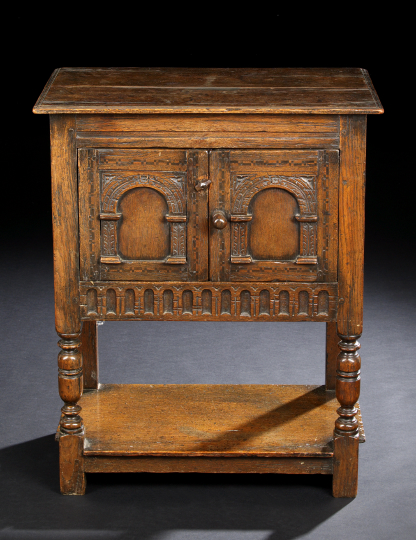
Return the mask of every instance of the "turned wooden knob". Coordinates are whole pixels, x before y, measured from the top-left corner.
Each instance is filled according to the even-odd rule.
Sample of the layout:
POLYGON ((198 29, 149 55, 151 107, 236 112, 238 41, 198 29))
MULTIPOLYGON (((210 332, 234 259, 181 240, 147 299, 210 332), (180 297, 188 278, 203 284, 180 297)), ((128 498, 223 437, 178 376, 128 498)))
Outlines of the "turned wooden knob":
POLYGON ((227 223, 227 219, 225 213, 220 210, 216 210, 212 215, 212 223, 214 227, 218 229, 222 229, 226 227, 227 223))

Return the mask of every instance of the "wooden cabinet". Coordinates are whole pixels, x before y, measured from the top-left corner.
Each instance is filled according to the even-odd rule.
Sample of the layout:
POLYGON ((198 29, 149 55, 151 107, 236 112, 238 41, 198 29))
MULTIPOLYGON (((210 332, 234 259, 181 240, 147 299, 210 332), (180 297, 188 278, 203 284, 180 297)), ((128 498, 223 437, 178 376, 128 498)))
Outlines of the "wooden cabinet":
POLYGON ((64 402, 59 430, 61 492, 81 495, 85 489, 85 473, 105 471, 167 472, 171 471, 313 473, 333 474, 334 496, 355 497, 357 490, 358 444, 364 437, 358 403, 360 358, 358 354, 362 320, 365 148, 366 114, 383 112, 366 71, 357 69, 282 69, 252 70, 106 68, 63 68, 53 73, 33 112, 50 114, 54 235, 56 327, 62 349, 58 357, 60 395, 64 402), (322 321, 327 323, 326 385, 322 387, 263 385, 98 385, 96 320, 322 321))

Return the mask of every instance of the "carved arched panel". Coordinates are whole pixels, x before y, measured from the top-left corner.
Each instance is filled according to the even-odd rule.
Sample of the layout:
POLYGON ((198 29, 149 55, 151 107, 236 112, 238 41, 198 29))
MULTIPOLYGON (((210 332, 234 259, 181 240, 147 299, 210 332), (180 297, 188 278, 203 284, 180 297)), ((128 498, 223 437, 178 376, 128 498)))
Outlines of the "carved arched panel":
POLYGON ((218 150, 211 153, 212 184, 210 192, 210 214, 223 211, 229 222, 223 229, 212 231, 211 240, 211 279, 222 281, 312 281, 336 278, 337 212, 337 200, 339 156, 337 151, 319 150, 218 150))
POLYGON ((289 192, 283 189, 275 188, 269 188, 258 192, 251 201, 248 210, 252 217, 248 227, 249 252, 254 259, 259 260, 294 260, 299 254, 300 225, 296 217, 299 213, 299 206, 295 197, 289 192))
POLYGON ((336 321, 338 294, 338 283, 312 283, 308 284, 292 282, 278 283, 256 283, 242 282, 238 283, 204 282, 175 282, 161 283, 133 282, 89 281, 80 283, 81 316, 83 320, 213 320, 245 321, 252 320, 289 320, 336 321), (91 309, 91 298, 94 298, 94 309, 91 309))
POLYGON ((174 279, 181 281, 207 278, 208 252, 206 248, 208 223, 206 192, 197 193, 195 186, 208 177, 208 152, 195 150, 143 149, 80 149, 80 204, 83 209, 80 214, 81 224, 80 230, 84 231, 81 241, 81 274, 91 279, 168 281, 174 279))
POLYGON ((122 217, 118 222, 118 254, 124 260, 161 260, 168 256, 170 251, 170 242, 169 223, 164 219, 169 210, 166 200, 160 192, 150 188, 133 188, 123 194, 119 201, 118 210, 122 217))
POLYGON ((102 254, 101 261, 111 265, 125 260, 162 260, 169 264, 186 264, 186 173, 175 175, 160 172, 156 175, 140 174, 129 175, 119 174, 101 174, 101 218, 102 254), (167 248, 170 236, 170 244, 167 248))
POLYGON ((231 262, 237 264, 248 264, 255 260, 291 260, 296 264, 316 264, 316 240, 317 202, 314 177, 298 176, 275 176, 237 175, 232 178, 233 187, 231 205, 232 239, 231 262))

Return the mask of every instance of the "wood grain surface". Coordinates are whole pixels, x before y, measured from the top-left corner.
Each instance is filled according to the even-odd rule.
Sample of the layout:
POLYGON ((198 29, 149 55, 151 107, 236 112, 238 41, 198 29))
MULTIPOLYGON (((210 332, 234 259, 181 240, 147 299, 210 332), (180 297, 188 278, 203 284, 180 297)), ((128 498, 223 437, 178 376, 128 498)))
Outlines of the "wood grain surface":
POLYGON ((338 261, 339 301, 338 322, 337 329, 339 334, 361 336, 363 327, 364 256, 365 200, 366 162, 366 117, 356 116, 348 116, 341 119, 341 140, 340 149, 342 157, 340 164, 339 203, 339 244, 338 261))
POLYGON ((168 207, 163 195, 152 189, 143 187, 130 189, 120 200, 117 210, 124 216, 119 225, 118 234, 118 246, 120 258, 127 260, 160 260, 168 256, 170 247, 169 240, 169 224, 165 218, 168 213, 168 207))
POLYGON ((83 373, 84 389, 98 389, 99 374, 98 351, 98 342, 97 321, 83 321, 82 325, 81 340, 81 350, 83 366, 83 373))
POLYGON ((133 147, 139 148, 154 147, 188 148, 339 148, 339 115, 323 115, 287 114, 283 115, 231 114, 190 114, 114 114, 96 115, 80 114, 76 115, 77 132, 76 143, 78 147, 112 148, 133 147))
POLYGON ((327 393, 324 387, 303 385, 111 385, 100 385, 99 389, 86 391, 81 400, 86 431, 84 454, 102 456, 195 456, 230 457, 234 456, 291 457, 332 457, 333 428, 338 404, 333 393, 327 393))
POLYGON ((249 250, 253 258, 257 260, 294 260, 299 252, 299 224, 295 218, 299 211, 299 207, 294 196, 283 189, 272 188, 261 191, 255 195, 250 203, 249 212, 253 216, 250 222, 250 241, 249 250))
POLYGON ((73 116, 58 115, 50 117, 51 163, 52 210, 53 228, 54 287, 55 295, 55 325, 57 333, 70 334, 77 334, 81 328, 79 309, 79 237, 78 214, 78 193, 77 170, 75 139, 75 120, 73 116))
POLYGON ((248 473, 291 474, 333 474, 333 458, 313 457, 303 457, 299 458, 287 457, 282 458, 278 457, 269 458, 259 457, 233 457, 232 459, 215 457, 148 457, 104 456, 86 455, 84 458, 85 472, 111 472, 186 473, 227 473, 242 474, 248 473))
POLYGON ((183 113, 269 113, 354 114, 381 113, 383 110, 366 71, 358 68, 319 68, 315 69, 289 68, 256 69, 250 68, 231 69, 197 68, 61 68, 54 72, 34 108, 34 113, 157 113, 164 112, 183 113))
POLYGON ((338 344, 340 340, 337 333, 337 326, 336 322, 328 322, 326 325, 326 352, 325 356, 326 360, 325 379, 326 387, 327 390, 335 391, 336 372, 337 366, 337 358, 339 351, 338 344))
POLYGON ((82 435, 61 435, 59 438, 59 452, 60 474, 60 489, 62 494, 69 495, 82 495, 85 493, 86 481, 84 466, 83 445, 84 439, 82 435))

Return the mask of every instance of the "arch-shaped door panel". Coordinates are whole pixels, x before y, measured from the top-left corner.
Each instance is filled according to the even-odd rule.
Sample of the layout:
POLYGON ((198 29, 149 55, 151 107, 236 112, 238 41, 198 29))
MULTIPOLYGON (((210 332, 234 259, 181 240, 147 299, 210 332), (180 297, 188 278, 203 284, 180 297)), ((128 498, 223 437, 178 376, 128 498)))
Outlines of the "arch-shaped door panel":
POLYGON ((120 199, 118 206, 118 210, 122 217, 118 222, 118 232, 117 236, 119 256, 124 260, 162 260, 169 256, 170 250, 170 227, 165 218, 168 213, 168 206, 165 197, 155 189, 143 187, 137 187, 126 192, 120 199))
POLYGON ((197 193, 194 186, 208 177, 208 151, 167 150, 81 149, 79 155, 80 187, 81 275, 86 279, 161 281, 177 280, 184 281, 208 279, 208 205, 206 192, 197 193))
POLYGON ((249 205, 248 211, 252 218, 248 225, 248 235, 249 241, 248 250, 254 260, 294 260, 299 254, 299 223, 296 217, 299 213, 299 206, 295 197, 289 192, 280 188, 268 188, 260 191, 254 196, 249 205))
POLYGON ((227 216, 228 222, 224 228, 211 230, 210 258, 211 280, 216 281, 328 281, 336 280, 338 166, 339 160, 338 151, 273 150, 237 151, 214 151, 211 156, 212 186, 210 193, 210 215, 221 210, 227 216))

